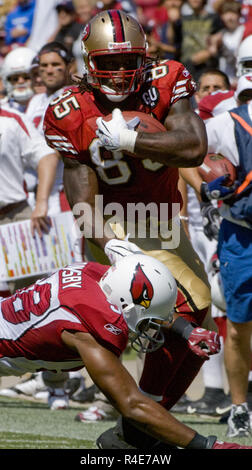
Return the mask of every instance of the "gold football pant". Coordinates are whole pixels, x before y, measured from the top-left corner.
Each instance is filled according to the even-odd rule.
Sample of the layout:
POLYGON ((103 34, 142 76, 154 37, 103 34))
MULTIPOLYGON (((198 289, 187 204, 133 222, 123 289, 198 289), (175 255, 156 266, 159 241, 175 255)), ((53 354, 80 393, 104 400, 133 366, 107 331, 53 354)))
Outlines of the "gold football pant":
MULTIPOLYGON (((176 280, 178 288, 178 295, 176 305, 176 311, 187 320, 208 329, 216 331, 216 325, 211 316, 210 308, 211 300, 208 279, 202 263, 193 248, 181 225, 180 226, 180 241, 177 247, 163 249, 162 238, 150 238, 148 231, 146 237, 129 237, 129 240, 141 248, 143 252, 158 259, 166 265, 176 280)), ((190 350, 186 341, 170 330, 165 335, 165 342, 163 347, 153 353, 138 355, 138 376, 140 389, 154 400, 159 401, 169 410, 186 391, 198 373, 204 361, 190 350)), ((106 264, 110 264, 104 253, 92 243, 88 242, 87 258, 106 264)), ((120 224, 112 228, 120 239, 124 239, 126 234, 120 224)), ((134 230, 130 231, 127 226, 127 232, 135 233, 134 230)), ((173 222, 179 224, 178 219, 173 222)))
MULTIPOLYGON (((211 299, 207 274, 201 261, 192 246, 181 225, 180 226, 180 242, 176 248, 166 249, 162 249, 162 240, 159 238, 150 238, 150 231, 146 230, 146 238, 133 237, 128 240, 134 243, 141 248, 144 253, 154 257, 164 263, 168 268, 176 280, 179 294, 178 299, 179 303, 184 302, 179 306, 178 313, 188 314, 188 320, 196 322, 205 328, 216 331, 216 325, 211 316, 210 307, 211 303, 211 299), (201 318, 200 312, 208 310, 204 318, 201 318), (183 296, 184 301, 180 300, 183 296)), ((110 264, 103 251, 95 245, 90 240, 86 240, 87 250, 86 254, 87 260, 92 260, 97 261, 103 264, 110 264)), ((111 226, 119 238, 123 239, 126 235, 122 225, 111 226)), ((134 226, 132 233, 137 232, 134 226)), ((174 223, 179 224, 178 219, 174 223)), ((126 229, 131 229, 128 225, 126 229)))

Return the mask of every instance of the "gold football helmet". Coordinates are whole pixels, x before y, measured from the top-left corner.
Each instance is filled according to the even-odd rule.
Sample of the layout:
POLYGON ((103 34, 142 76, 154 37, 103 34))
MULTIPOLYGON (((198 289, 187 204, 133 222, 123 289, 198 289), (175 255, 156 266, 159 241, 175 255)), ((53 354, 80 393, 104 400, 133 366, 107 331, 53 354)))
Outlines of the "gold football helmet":
POLYGON ((147 46, 145 35, 142 26, 132 17, 123 11, 117 10, 107 10, 98 14, 88 23, 84 29, 81 43, 84 60, 85 72, 87 76, 88 84, 106 94, 109 99, 113 101, 122 101, 131 93, 138 91, 143 79, 143 74, 145 65, 147 46))

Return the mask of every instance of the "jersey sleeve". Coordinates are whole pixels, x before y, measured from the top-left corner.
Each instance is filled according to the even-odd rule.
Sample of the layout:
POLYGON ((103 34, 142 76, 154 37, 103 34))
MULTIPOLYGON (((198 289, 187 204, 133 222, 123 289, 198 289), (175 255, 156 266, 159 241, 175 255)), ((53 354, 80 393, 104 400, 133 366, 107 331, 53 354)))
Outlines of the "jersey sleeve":
POLYGON ((112 352, 119 357, 126 348, 128 340, 128 328, 121 312, 119 313, 116 307, 108 303, 107 301, 100 298, 100 305, 89 305, 84 305, 82 301, 75 304, 75 309, 80 315, 86 329, 96 340, 101 345, 112 352))
POLYGON ((39 162, 43 157, 52 153, 52 149, 48 146, 44 138, 40 134, 33 124, 26 117, 22 115, 16 122, 16 137, 20 146, 20 152, 24 167, 30 167, 36 170, 39 162))
POLYGON ((85 103, 82 103, 82 97, 69 88, 60 96, 51 102, 47 108, 44 119, 43 128, 45 137, 47 142, 50 147, 56 150, 64 157, 75 159, 84 163, 86 163, 87 155, 87 142, 91 142, 86 137, 86 132, 84 122, 85 103))
POLYGON ((186 69, 184 65, 180 63, 175 61, 170 61, 173 62, 169 66, 171 69, 170 78, 172 81, 173 89, 172 87, 171 105, 178 101, 179 99, 192 97, 196 90, 196 83, 193 78, 189 71, 186 69))
POLYGON ((59 271, 59 299, 61 305, 67 305, 68 310, 75 315, 77 322, 77 329, 81 326, 90 334, 94 337, 99 344, 108 349, 118 356, 121 354, 126 347, 128 339, 128 328, 121 311, 116 307, 108 302, 97 281, 100 279, 108 267, 100 265, 97 263, 90 263, 82 265, 69 266, 59 271))
POLYGON ((45 137, 48 145, 52 148, 57 151, 65 157, 72 158, 77 158, 78 154, 78 146, 77 135, 73 135, 75 127, 70 119, 65 119, 61 121, 55 117, 53 112, 53 108, 49 106, 46 112, 44 120, 43 128, 45 137))
POLYGON ((235 137, 234 127, 234 123, 229 113, 230 112, 224 112, 213 118, 208 120, 206 124, 206 128, 208 140, 208 152, 219 153, 229 159, 233 165, 238 166, 239 164, 239 156, 236 142, 235 137), (223 135, 227 135, 229 137, 227 139, 223 139, 223 135))

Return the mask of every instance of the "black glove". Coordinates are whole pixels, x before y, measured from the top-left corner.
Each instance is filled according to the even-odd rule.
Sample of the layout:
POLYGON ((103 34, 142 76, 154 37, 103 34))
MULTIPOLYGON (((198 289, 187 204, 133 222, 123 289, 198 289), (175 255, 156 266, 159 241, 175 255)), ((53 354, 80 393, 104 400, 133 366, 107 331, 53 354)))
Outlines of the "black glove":
POLYGON ((211 203, 212 202, 202 202, 200 205, 203 224, 203 229, 204 233, 209 240, 213 239, 218 240, 218 236, 220 225, 220 215, 218 209, 214 207, 211 203))

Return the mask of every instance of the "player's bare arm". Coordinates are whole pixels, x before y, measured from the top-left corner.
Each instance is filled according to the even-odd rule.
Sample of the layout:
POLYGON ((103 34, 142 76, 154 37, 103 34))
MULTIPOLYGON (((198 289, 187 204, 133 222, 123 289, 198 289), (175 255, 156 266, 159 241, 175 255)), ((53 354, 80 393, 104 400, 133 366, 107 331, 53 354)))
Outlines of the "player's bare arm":
POLYGON ((69 347, 78 351, 90 376, 97 386, 106 396, 120 414, 133 421, 135 426, 140 428, 166 443, 175 443, 182 447, 186 447, 196 434, 195 431, 178 421, 168 412, 158 404, 141 393, 138 389, 137 385, 134 380, 116 356, 116 355, 99 345, 96 341, 90 334, 78 332, 73 334, 64 330, 62 335, 62 339, 69 347))
POLYGON ((134 150, 135 154, 141 158, 150 158, 154 161, 157 161, 171 167, 193 167, 201 164, 207 151, 207 140, 205 128, 203 121, 199 117, 191 108, 190 103, 188 99, 181 99, 172 106, 168 115, 165 121, 165 126, 168 132, 152 133, 150 134, 139 132, 137 136, 134 150))
POLYGON ((99 223, 103 228, 105 223, 102 214, 98 214, 97 206, 95 210, 95 196, 99 194, 98 183, 95 172, 87 165, 81 164, 76 160, 71 159, 64 157, 62 157, 64 164, 64 188, 70 206, 76 219, 80 221, 81 216, 86 229, 93 234, 92 240, 103 248, 110 239, 115 237, 114 231, 109 232, 109 226, 103 231, 104 237, 96 240, 95 231, 95 224, 99 223), (90 213, 92 213, 92 217, 90 217, 90 213))
POLYGON ((39 161, 38 168, 38 184, 36 196, 36 205, 31 217, 31 226, 32 234, 34 234, 35 230, 38 232, 39 236, 42 236, 42 232, 48 233, 49 228, 49 221, 47 217, 48 205, 48 199, 50 195, 55 179, 56 175, 57 167, 60 157, 56 151, 45 156, 39 161))
POLYGON ((75 204, 85 201, 93 207, 95 200, 95 195, 99 193, 98 188, 98 184, 96 175, 94 171, 88 166, 80 163, 76 160, 67 158, 62 155, 62 159, 64 164, 64 187, 68 201, 72 209, 75 204))
POLYGON ((203 180, 201 176, 200 176, 196 167, 191 167, 193 168, 180 168, 179 172, 184 181, 188 184, 194 189, 199 200, 201 200, 200 193, 201 183, 202 185, 203 180))

